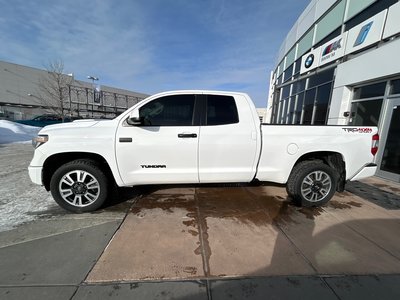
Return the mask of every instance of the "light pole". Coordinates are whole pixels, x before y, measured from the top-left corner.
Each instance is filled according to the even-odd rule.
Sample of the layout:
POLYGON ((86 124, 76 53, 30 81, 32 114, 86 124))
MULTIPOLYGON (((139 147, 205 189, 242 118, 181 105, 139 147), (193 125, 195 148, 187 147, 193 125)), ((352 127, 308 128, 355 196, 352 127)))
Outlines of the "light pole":
MULTIPOLYGON (((91 80, 92 80, 93 94, 93 103, 97 103, 101 101, 96 101, 96 87, 94 82, 99 80, 99 78, 97 77, 88 75, 87 78, 91 80)), ((92 105, 92 116, 93 118, 93 113, 94 107, 92 103, 92 105)))
POLYGON ((92 80, 93 85, 94 85, 94 81, 98 81, 100 79, 97 77, 91 76, 87 76, 87 78, 92 80))

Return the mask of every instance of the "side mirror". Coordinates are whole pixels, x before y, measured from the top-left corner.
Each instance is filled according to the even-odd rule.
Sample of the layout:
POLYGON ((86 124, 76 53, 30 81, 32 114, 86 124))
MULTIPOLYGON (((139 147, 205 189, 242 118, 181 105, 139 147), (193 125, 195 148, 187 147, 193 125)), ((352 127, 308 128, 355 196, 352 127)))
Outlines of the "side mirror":
POLYGON ((128 119, 126 120, 127 124, 131 125, 132 126, 139 126, 143 124, 143 120, 140 118, 138 110, 134 110, 130 115, 128 119))
POLYGON ((128 124, 132 126, 139 126, 143 124, 142 120, 141 119, 141 118, 132 117, 130 118, 129 118, 126 120, 127 124, 128 124))

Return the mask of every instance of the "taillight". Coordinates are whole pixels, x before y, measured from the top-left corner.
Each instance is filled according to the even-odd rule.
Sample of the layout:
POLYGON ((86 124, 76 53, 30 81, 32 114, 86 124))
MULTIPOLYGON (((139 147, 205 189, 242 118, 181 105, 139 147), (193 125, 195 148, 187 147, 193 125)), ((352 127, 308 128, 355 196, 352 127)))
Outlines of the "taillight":
POLYGON ((371 153, 375 156, 378 150, 379 142, 379 134, 374 134, 372 137, 371 153))

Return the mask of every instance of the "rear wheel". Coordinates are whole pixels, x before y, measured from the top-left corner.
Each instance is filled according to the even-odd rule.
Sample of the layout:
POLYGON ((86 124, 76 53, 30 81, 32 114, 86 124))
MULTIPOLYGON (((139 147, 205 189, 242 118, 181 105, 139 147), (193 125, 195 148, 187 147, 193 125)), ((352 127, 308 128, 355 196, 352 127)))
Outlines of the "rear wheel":
POLYGON ((336 171, 318 159, 314 161, 304 161, 297 164, 294 168, 288 180, 286 188, 288 193, 296 203, 305 206, 319 206, 328 202, 333 196, 336 190, 338 176, 336 171))
POLYGON ((108 189, 108 184, 106 175, 104 173, 94 161, 86 160, 76 160, 61 166, 52 176, 50 184, 50 189, 53 197, 58 204, 65 209, 76 213, 93 211, 101 207, 104 203, 107 197, 108 189))

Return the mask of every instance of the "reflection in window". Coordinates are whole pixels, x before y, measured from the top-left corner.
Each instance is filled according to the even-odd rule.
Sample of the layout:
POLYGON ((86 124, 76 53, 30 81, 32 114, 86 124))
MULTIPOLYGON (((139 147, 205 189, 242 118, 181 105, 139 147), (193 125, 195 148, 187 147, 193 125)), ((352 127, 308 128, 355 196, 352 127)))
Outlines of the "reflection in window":
POLYGON ((283 74, 282 74, 278 77, 277 81, 277 85, 281 85, 282 84, 283 74))
POLYGON ((371 100, 367 101, 353 102, 351 110, 353 118, 351 118, 350 125, 359 126, 376 126, 378 125, 383 99, 379 99, 377 100, 371 100))
POLYGON ((391 90, 390 94, 400 94, 400 79, 396 79, 398 80, 393 80, 391 83, 391 90))
POLYGON ((330 68, 330 69, 320 72, 310 77, 309 80, 308 88, 310 88, 329 82, 333 80, 333 79, 335 68, 330 68))
POLYGON ((276 122, 274 123, 279 124, 281 123, 281 118, 282 106, 283 102, 281 101, 280 100, 279 105, 278 112, 276 118, 276 122))
POLYGON ((329 83, 322 86, 318 87, 316 99, 316 110, 314 120, 314 125, 325 125, 327 116, 329 100, 330 99, 332 83, 329 83))
POLYGON ((282 105, 283 103, 283 107, 281 119, 281 124, 286 124, 287 111, 289 99, 284 99, 282 105))
POLYGON ((288 120, 287 124, 293 124, 293 119, 295 111, 295 106, 296 96, 293 96, 291 97, 290 98, 289 111, 288 116, 288 120))
POLYGON ((192 125, 195 96, 193 95, 173 95, 156 99, 146 104, 139 109, 139 116, 143 118, 143 122, 145 126, 190 126, 192 125))
POLYGON ((295 110, 293 123, 296 124, 300 124, 301 118, 302 109, 303 105, 304 97, 304 92, 301 93, 297 95, 297 100, 295 110))
POLYGON ((304 91, 306 82, 306 80, 304 79, 298 81, 293 84, 292 94, 296 94, 300 92, 304 91))
POLYGON ((285 70, 284 75, 284 82, 289 81, 287 80, 291 79, 293 73, 293 69, 294 65, 293 64, 291 65, 285 70))
POLYGON ((301 58, 300 58, 295 61, 295 65, 294 74, 296 74, 300 73, 301 67, 301 58))
POLYGON ((308 90, 306 91, 304 99, 304 111, 303 124, 311 124, 315 97, 316 91, 315 87, 314 89, 308 90))
POLYGON ((288 85, 284 87, 281 90, 281 95, 282 95, 281 99, 284 99, 288 97, 290 92, 290 85, 288 85))
POLYGON ((360 99, 376 97, 380 97, 384 95, 386 86, 386 82, 380 82, 382 83, 378 83, 364 86, 357 88, 354 89, 354 99, 360 99))
POLYGON ((393 109, 392 117, 390 123, 384 150, 382 160, 381 166, 381 170, 393 173, 400 175, 400 150, 399 152, 400 144, 400 109, 393 109))
POLYGON ((212 95, 207 95, 207 125, 222 125, 238 123, 239 122, 238 113, 236 105, 234 98, 230 96, 212 95))

